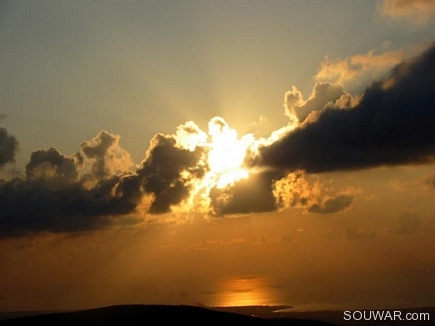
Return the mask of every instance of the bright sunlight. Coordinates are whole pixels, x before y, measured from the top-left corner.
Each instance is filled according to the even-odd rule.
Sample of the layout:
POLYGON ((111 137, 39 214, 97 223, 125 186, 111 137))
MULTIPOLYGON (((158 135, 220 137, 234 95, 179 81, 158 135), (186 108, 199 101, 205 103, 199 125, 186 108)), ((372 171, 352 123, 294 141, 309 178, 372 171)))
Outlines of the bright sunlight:
POLYGON ((230 199, 232 195, 230 188, 235 185, 238 181, 245 179, 249 179, 249 176, 260 172, 257 167, 255 170, 246 164, 247 154, 252 159, 258 152, 259 147, 273 143, 278 138, 295 128, 296 123, 290 123, 276 132, 272 133, 268 138, 257 138, 251 133, 246 134, 239 138, 235 129, 231 128, 223 118, 219 117, 214 117, 208 122, 208 133, 201 130, 193 121, 189 121, 184 124, 177 127, 177 131, 175 136, 178 147, 192 151, 200 150, 201 157, 198 163, 198 168, 207 171, 199 177, 192 176, 188 170, 181 173, 185 180, 189 180, 190 192, 190 196, 177 208, 173 208, 173 211, 188 213, 193 212, 210 212, 210 192, 214 189, 222 190, 221 197, 224 200, 230 199))

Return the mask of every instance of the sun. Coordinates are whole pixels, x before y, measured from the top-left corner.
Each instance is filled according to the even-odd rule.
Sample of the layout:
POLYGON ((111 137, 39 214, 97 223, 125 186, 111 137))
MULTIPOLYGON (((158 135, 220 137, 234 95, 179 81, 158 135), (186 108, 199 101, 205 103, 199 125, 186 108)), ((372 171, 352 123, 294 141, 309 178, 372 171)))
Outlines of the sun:
POLYGON ((247 134, 241 137, 238 137, 237 131, 229 126, 223 118, 219 117, 213 117, 208 124, 208 133, 204 132, 192 121, 186 122, 185 124, 178 127, 176 137, 180 147, 193 151, 198 148, 201 148, 202 156, 198 165, 204 167, 205 173, 199 178, 189 178, 188 173, 185 178, 190 180, 191 184, 190 195, 182 209, 186 208, 190 211, 199 209, 199 211, 208 211, 210 204, 210 192, 214 189, 225 189, 235 185, 239 180, 248 179, 253 171, 245 164, 247 153, 253 149, 258 142, 252 134, 247 134))
POLYGON ((250 136, 238 139, 236 130, 230 128, 226 122, 221 118, 215 117, 209 123, 209 134, 211 138, 210 147, 207 160, 208 160, 209 170, 206 177, 207 181, 211 185, 220 189, 224 188, 229 185, 232 185, 239 180, 248 178, 249 172, 244 166, 244 162, 247 150, 250 145, 250 136))

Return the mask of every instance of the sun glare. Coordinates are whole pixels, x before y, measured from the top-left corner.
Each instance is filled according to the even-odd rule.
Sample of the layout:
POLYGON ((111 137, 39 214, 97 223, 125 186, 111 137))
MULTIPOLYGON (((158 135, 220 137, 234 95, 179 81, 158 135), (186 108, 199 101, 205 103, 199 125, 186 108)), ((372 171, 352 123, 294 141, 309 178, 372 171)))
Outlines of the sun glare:
POLYGON ((237 138, 237 132, 229 127, 223 119, 219 118, 213 118, 209 124, 209 134, 211 137, 210 150, 208 154, 208 162, 210 170, 208 173, 207 179, 215 186, 221 189, 233 184, 241 179, 246 179, 249 175, 248 170, 243 167, 243 164, 248 146, 250 145, 245 137, 239 140, 237 138))
MULTIPOLYGON (((177 128, 176 138, 180 147, 193 151, 197 148, 203 148, 203 152, 200 165, 206 167, 206 172, 201 178, 191 179, 191 189, 190 196, 181 210, 183 211, 187 208, 188 211, 199 209, 201 211, 207 211, 210 206, 210 192, 214 189, 223 189, 232 186, 240 180, 249 178, 250 173, 254 173, 245 164, 247 152, 254 153, 260 144, 265 144, 269 139, 256 139, 253 134, 247 134, 239 138, 235 129, 230 128, 226 121, 220 117, 213 117, 208 124, 208 133, 203 132, 193 121, 187 122, 177 128)), ((189 172, 185 171, 187 175, 187 180, 189 172)))

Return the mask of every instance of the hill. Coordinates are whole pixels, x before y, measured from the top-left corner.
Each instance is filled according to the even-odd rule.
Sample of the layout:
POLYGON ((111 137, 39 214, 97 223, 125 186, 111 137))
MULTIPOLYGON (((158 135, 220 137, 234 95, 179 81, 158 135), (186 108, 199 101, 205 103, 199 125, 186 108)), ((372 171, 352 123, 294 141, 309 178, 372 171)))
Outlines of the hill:
POLYGON ((171 305, 119 305, 87 310, 72 312, 52 313, 34 316, 24 317, 0 321, 0 325, 32 325, 39 324, 48 326, 51 325, 59 325, 68 326, 79 325, 84 326, 91 325, 118 326, 143 325, 152 321, 162 322, 198 321, 227 322, 248 322, 252 325, 333 325, 323 322, 294 319, 266 319, 229 312, 218 311, 202 307, 179 305, 175 306, 171 305))

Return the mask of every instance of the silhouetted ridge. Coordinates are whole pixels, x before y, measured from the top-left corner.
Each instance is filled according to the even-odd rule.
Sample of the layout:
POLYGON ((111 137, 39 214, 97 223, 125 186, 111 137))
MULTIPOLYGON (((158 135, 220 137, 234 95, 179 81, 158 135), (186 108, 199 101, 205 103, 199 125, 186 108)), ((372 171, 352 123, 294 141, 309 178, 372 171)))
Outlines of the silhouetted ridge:
POLYGON ((176 306, 168 305, 119 305, 81 311, 65 313, 54 313, 35 316, 12 319, 0 322, 1 325, 61 325, 65 326, 74 325, 79 325, 83 326, 92 325, 101 325, 108 326, 121 325, 125 326, 134 325, 144 325, 151 322, 182 321, 204 321, 217 323, 222 322, 249 322, 250 325, 267 325, 271 324, 302 325, 332 325, 327 323, 312 321, 284 319, 263 319, 234 313, 222 312, 200 307, 180 305, 176 306))

